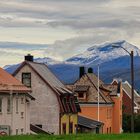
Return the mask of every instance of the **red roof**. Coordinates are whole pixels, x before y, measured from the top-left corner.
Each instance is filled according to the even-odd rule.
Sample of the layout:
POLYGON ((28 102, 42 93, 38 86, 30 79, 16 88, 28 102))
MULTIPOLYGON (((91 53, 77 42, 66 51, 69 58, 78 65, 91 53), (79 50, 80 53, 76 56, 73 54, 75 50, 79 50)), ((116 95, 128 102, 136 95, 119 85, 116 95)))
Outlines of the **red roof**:
POLYGON ((24 92, 28 93, 26 92, 31 92, 31 89, 26 87, 27 86, 25 86, 19 81, 11 75, 1 68, 0 69, 0 92, 7 92, 11 91, 26 93, 24 92))

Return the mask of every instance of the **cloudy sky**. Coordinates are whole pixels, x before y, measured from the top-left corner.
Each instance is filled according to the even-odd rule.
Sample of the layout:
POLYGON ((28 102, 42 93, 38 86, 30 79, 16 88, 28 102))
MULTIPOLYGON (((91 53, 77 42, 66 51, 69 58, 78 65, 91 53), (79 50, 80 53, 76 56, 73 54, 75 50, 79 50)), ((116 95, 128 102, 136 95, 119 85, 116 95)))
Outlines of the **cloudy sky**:
POLYGON ((24 55, 28 53, 32 53, 37 57, 51 57, 58 60, 63 60, 74 55, 84 51, 87 48, 92 46, 96 44, 101 44, 105 42, 110 42, 120 40, 126 40, 131 43, 137 46, 140 46, 140 40, 139 42, 140 34, 140 0, 0 0, 0 60, 1 58, 0 67, 12 63, 16 63, 22 61, 24 55))

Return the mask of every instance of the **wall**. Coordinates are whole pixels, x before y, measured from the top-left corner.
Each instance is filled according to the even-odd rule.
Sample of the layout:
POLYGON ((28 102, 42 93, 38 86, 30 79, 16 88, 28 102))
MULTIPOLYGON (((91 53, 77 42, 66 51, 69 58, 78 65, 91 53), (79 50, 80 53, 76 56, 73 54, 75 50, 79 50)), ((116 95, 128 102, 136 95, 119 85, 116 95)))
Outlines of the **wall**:
MULTIPOLYGON (((100 109, 99 112, 100 114, 99 121, 104 123, 103 129, 103 133, 107 133, 107 127, 108 129, 108 133, 110 133, 110 126, 112 130, 113 129, 112 126, 112 106, 110 105, 106 106, 108 105, 102 106, 104 105, 100 105, 100 109), (110 114, 109 112, 108 110, 110 110, 110 114)), ((81 109, 81 113, 78 114, 81 115, 91 119, 98 120, 98 110, 97 105, 87 105, 89 104, 85 105, 82 105, 80 104, 81 109)))
POLYGON ((131 114, 131 100, 129 96, 124 92, 126 91, 123 91, 123 113, 127 114, 131 114))
POLYGON ((36 100, 33 102, 31 104, 30 114, 31 118, 31 123, 35 125, 38 124, 38 125, 42 125, 43 130, 47 131, 52 133, 59 134, 59 114, 60 110, 58 101, 56 95, 46 84, 31 68, 27 65, 25 65, 16 75, 15 77, 21 81, 22 79, 22 73, 25 72, 31 72, 32 96, 35 97, 36 100))
POLYGON ((0 98, 2 98, 2 112, 0 114, 0 125, 9 125, 10 127, 10 133, 11 135, 15 135, 17 134, 16 129, 18 129, 18 134, 26 134, 30 133, 30 117, 29 108, 30 104, 26 102, 26 96, 24 95, 19 95, 21 94, 16 95, 12 95, 11 98, 11 112, 7 112, 7 98, 11 96, 9 95, 4 95, 4 93, 0 95, 0 98), (16 101, 17 99, 15 98, 18 98, 18 113, 16 110, 16 101), (21 98, 23 98, 23 103, 21 102, 21 98), (21 112, 23 112, 23 117, 21 116, 21 112), (23 132, 21 132, 21 129, 23 129, 23 132))
POLYGON ((123 95, 122 88, 122 84, 120 90, 121 88, 120 93, 120 94, 117 95, 119 96, 112 97, 113 102, 114 100, 113 114, 113 132, 117 134, 118 132, 118 134, 122 132, 122 99, 123 95))

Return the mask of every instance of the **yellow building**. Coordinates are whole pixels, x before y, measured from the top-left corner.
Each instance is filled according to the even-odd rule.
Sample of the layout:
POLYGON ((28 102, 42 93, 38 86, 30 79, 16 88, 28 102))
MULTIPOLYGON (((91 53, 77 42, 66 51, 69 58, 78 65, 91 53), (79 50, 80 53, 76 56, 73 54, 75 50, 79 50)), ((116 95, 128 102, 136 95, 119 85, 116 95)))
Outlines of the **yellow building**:
POLYGON ((71 133, 75 134, 77 130, 78 122, 78 112, 82 111, 80 109, 80 108, 77 98, 77 97, 72 94, 68 93, 70 94, 66 94, 64 95, 63 93, 63 96, 60 96, 61 102, 62 102, 63 110, 61 110, 61 114, 60 119, 61 117, 60 123, 61 121, 60 130, 61 130, 60 134, 73 134, 71 133))
POLYGON ((74 133, 75 135, 77 126, 78 119, 78 115, 76 114, 69 114, 71 113, 62 115, 61 120, 61 134, 67 134, 74 133))

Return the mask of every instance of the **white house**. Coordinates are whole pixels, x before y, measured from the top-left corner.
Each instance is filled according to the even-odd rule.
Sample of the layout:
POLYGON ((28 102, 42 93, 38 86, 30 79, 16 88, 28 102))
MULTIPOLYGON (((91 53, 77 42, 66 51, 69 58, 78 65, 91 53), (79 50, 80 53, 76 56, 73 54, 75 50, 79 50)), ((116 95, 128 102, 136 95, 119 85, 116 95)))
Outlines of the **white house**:
POLYGON ((30 112, 31 122, 32 126, 39 128, 44 131, 47 132, 55 134, 62 134, 75 133, 75 128, 77 125, 77 114, 80 109, 78 102, 75 100, 77 99, 70 90, 67 89, 57 78, 49 69, 45 64, 37 63, 38 62, 33 62, 33 56, 29 55, 28 55, 26 56, 25 57, 25 61, 21 63, 21 64, 16 70, 13 74, 18 80, 22 81, 23 84, 31 88, 33 93, 32 95, 35 97, 36 101, 31 103, 31 107, 30 112))
POLYGON ((33 98, 34 99, 30 94, 31 91, 30 88, 25 87, 22 83, 5 71, 1 68, 0 69, 0 135, 11 135, 26 134, 30 133, 30 102, 33 98))

